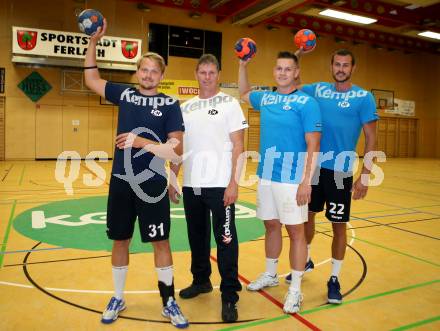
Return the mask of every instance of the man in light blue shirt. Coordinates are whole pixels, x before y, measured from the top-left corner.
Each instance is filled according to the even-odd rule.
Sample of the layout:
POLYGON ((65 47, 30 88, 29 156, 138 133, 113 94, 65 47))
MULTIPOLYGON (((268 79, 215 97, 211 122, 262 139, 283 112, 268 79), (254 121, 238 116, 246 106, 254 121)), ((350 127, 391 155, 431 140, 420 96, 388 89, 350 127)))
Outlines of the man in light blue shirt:
MULTIPOLYGON (((342 304, 342 296, 340 291, 339 276, 347 245, 346 224, 350 218, 350 208, 352 195, 354 200, 365 198, 369 184, 362 181, 362 175, 369 175, 371 167, 363 165, 361 176, 353 183, 353 164, 356 159, 355 148, 362 129, 365 136, 365 154, 373 150, 376 142, 376 123, 378 117, 374 98, 371 93, 351 83, 351 76, 355 68, 355 57, 350 51, 342 49, 337 51, 332 55, 331 66, 334 83, 321 82, 303 86, 301 90, 316 99, 320 106, 322 117, 322 135, 320 147, 320 158, 318 162, 319 171, 315 171, 315 176, 319 176, 319 181, 315 186, 315 179, 312 191, 312 200, 309 206, 309 215, 305 230, 307 240, 308 254, 305 270, 310 271, 315 267, 310 257, 310 246, 315 230, 315 215, 326 207, 326 218, 332 222, 333 233, 332 252, 332 272, 328 284, 328 303, 342 304)), ((290 274, 285 281, 290 282, 290 274)))
POLYGON ((282 246, 281 230, 284 223, 290 239, 290 263, 292 271, 292 280, 285 301, 283 309, 285 313, 295 313, 299 311, 302 298, 300 286, 306 260, 306 243, 303 223, 307 221, 307 206, 311 198, 311 181, 316 155, 319 150, 319 145, 321 126, 321 117, 318 104, 314 99, 296 88, 295 80, 299 74, 298 61, 295 55, 288 52, 280 52, 273 72, 278 91, 251 91, 247 76, 247 66, 249 61, 240 61, 239 70, 239 89, 242 100, 251 104, 254 109, 260 112, 260 161, 257 172, 259 179, 257 198, 257 216, 264 221, 266 231, 265 238, 266 271, 246 287, 251 291, 258 291, 264 287, 278 286, 277 265, 282 246))

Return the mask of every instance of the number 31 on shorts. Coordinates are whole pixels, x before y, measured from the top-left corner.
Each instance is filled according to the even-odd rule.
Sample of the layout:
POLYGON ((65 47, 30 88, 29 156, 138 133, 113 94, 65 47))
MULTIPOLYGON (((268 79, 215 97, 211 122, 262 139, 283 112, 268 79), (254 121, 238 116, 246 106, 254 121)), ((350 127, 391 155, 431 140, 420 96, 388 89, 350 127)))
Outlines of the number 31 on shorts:
POLYGON ((154 224, 150 224, 149 227, 149 234, 148 232, 149 237, 153 238, 157 236, 159 229, 159 233, 161 237, 164 236, 163 222, 158 225, 154 224))

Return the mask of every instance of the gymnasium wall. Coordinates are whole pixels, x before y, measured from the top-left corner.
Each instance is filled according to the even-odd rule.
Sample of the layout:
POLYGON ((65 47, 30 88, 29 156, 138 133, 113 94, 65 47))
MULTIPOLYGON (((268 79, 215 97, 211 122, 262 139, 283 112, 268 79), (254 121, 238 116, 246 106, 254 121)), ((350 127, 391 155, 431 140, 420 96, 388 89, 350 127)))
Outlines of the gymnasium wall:
MULTIPOLYGON (((77 94, 62 94, 60 90, 61 68, 31 68, 11 64, 11 25, 58 30, 77 31, 74 10, 82 5, 72 0, 51 1, 47 0, 21 1, 17 0, 0 0, 0 44, 4 48, 0 55, 0 67, 6 67, 6 110, 5 159, 35 159, 42 149, 49 149, 55 155, 61 149, 79 149, 81 156, 85 156, 88 150, 98 149, 107 151, 111 154, 117 111, 115 107, 100 105, 99 100, 95 95, 77 94), (52 85, 52 90, 36 103, 31 102, 16 85, 35 69, 52 85), (80 127, 73 134, 72 119, 81 119, 80 127), (42 123, 51 130, 37 129, 42 123)), ((318 39, 318 48, 301 59, 301 78, 304 83, 331 79, 329 64, 331 51, 343 47, 350 48, 356 56, 358 65, 353 78, 354 83, 366 88, 394 90, 396 98, 415 101, 418 120, 417 157, 440 157, 440 57, 424 53, 408 54, 398 51, 375 50, 367 45, 337 44, 329 37, 318 39)), ((204 15, 198 20, 190 19, 187 12, 161 7, 152 7, 152 11, 147 13, 137 10, 134 3, 118 0, 88 0, 87 6, 101 11, 109 22, 108 35, 143 39, 143 51, 147 50, 148 23, 152 22, 212 30, 223 32, 222 69, 221 82, 237 82, 237 60, 232 51, 235 41, 241 37, 247 36, 254 39, 258 46, 257 56, 250 65, 249 78, 253 84, 272 85, 272 66, 278 50, 293 50, 293 36, 287 27, 276 31, 269 31, 263 26, 251 28, 234 26, 227 22, 216 24, 214 16, 204 15)), ((167 79, 193 79, 193 72, 196 60, 183 58, 170 57, 166 75, 167 79)))

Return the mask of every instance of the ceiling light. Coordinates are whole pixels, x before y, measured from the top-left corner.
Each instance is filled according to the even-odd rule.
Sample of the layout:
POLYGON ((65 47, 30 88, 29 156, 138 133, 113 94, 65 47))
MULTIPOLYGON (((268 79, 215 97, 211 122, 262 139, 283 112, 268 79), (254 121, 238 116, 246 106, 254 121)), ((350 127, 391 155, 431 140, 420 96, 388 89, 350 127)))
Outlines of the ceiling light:
POLYGON ((358 23, 363 24, 370 24, 378 21, 375 19, 370 18, 362 16, 350 14, 345 12, 338 11, 330 9, 327 9, 322 11, 318 14, 325 16, 340 19, 358 23))
POLYGON ((438 40, 440 40, 440 33, 438 33, 430 31, 425 31, 417 34, 424 37, 435 39, 438 40))
POLYGON ((278 26, 268 25, 267 24, 266 29, 270 31, 275 31, 279 30, 279 27, 278 26))
POLYGON ((405 8, 409 10, 413 10, 418 8, 421 6, 418 4, 410 4, 409 6, 408 4, 405 8))
POLYGON ((189 15, 189 17, 193 19, 197 19, 201 18, 201 13, 197 12, 191 12, 189 15))

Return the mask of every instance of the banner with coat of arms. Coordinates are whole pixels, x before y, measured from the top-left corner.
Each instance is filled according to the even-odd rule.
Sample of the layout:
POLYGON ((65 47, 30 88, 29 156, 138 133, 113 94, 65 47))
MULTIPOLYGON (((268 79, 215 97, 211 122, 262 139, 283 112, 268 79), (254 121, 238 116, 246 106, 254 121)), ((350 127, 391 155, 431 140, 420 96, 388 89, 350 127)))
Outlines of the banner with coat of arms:
MULTIPOLYGON (((13 36, 12 41, 12 54, 52 57, 69 58, 85 58, 85 54, 89 43, 89 36, 79 33, 38 29, 23 27, 12 27, 12 32, 13 36)), ((142 39, 123 38, 110 36, 105 36, 97 43, 97 60, 104 62, 113 62, 134 64, 141 56, 141 49, 142 39)))

